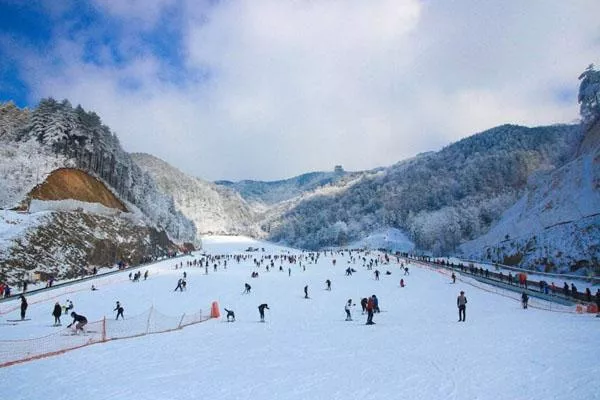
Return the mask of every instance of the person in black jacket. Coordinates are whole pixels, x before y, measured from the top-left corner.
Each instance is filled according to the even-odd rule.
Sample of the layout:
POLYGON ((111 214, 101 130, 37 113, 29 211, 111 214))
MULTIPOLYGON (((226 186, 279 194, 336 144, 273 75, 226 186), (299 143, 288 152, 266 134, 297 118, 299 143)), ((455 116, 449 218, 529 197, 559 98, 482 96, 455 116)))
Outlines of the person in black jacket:
POLYGON ((20 308, 21 314, 21 320, 24 320, 25 318, 26 312, 28 305, 27 301, 24 295, 20 294, 21 304, 20 308))
POLYGON ((263 302, 258 308, 260 316, 261 321, 264 322, 264 311, 265 309, 269 309, 268 304, 264 303, 263 302))
POLYGON ((522 305, 524 309, 527 309, 528 305, 528 300, 529 298, 526 292, 523 292, 521 298, 522 296, 522 305))
POLYGON ((86 317, 82 315, 79 315, 74 312, 71 312, 70 316, 74 319, 72 323, 67 326, 67 328, 70 328, 74 323, 75 325, 75 330, 76 334, 80 329, 83 333, 83 328, 87 323, 88 322, 86 317))
POLYGON ((117 300, 115 309, 112 311, 117 311, 116 319, 117 321, 120 315, 123 320, 124 318, 124 314, 123 316, 124 309, 121 305, 119 301, 118 302, 117 300))
POLYGON ((55 320, 54 323, 55 325, 59 325, 61 324, 60 317, 62 314, 62 309, 59 303, 60 302, 56 302, 54 306, 54 308, 52 314, 53 315, 55 320))

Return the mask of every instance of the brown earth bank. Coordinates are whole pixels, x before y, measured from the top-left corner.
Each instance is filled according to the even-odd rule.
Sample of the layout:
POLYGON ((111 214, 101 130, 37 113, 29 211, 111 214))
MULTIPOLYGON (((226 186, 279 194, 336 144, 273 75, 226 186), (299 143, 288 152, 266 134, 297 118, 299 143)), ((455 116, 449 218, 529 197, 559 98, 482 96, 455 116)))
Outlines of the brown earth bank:
POLYGON ((63 168, 53 171, 43 183, 35 187, 29 195, 29 199, 48 200, 62 200, 71 199, 93 203, 99 203, 107 207, 116 209, 127 212, 127 208, 102 182, 81 170, 69 168, 63 168))

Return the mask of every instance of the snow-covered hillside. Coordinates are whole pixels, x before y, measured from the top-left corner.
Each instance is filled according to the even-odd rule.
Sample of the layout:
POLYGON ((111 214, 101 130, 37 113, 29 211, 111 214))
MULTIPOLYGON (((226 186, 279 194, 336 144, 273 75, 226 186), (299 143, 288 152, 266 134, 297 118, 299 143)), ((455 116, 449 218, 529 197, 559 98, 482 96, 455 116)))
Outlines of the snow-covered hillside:
POLYGON ((13 339, 9 348, 18 349, 23 340, 46 335, 45 340, 67 339, 61 330, 73 319, 63 316, 63 327, 53 327, 51 312, 55 301, 73 300, 76 311, 94 322, 106 316, 112 326, 127 332, 151 306, 167 318, 206 309, 215 299, 221 306, 222 317, 171 332, 97 344, 51 357, 1 369, 3 396, 9 399, 76 399, 97 400, 113 398, 160 399, 266 400, 271 399, 301 400, 314 399, 366 400, 413 399, 543 400, 595 399, 600 391, 598 349, 600 319, 585 315, 543 310, 549 304, 532 298, 529 310, 522 309, 518 300, 469 285, 472 281, 460 275, 455 285, 448 276, 410 264, 410 275, 403 275, 394 258, 389 265, 379 265, 379 270, 392 272, 377 280, 358 258, 382 260, 377 253, 353 253, 354 263, 348 253, 321 254, 317 262, 311 262, 305 253, 301 264, 275 260, 275 267, 266 272, 267 255, 303 255, 298 251, 240 238, 205 238, 203 251, 209 254, 249 256, 239 263, 229 257, 226 270, 221 259, 216 271, 184 266, 200 254, 151 266, 148 280, 135 283, 127 280, 127 271, 97 282, 98 291, 90 291, 90 282, 68 287, 70 293, 53 292, 59 297, 49 299, 46 295, 28 296, 27 322, 7 322, 18 317, 19 300, 0 304, 0 334, 3 339, 13 339), (360 298, 377 295, 382 313, 375 313, 374 326, 365 326, 366 315, 361 315, 360 298), (462 289, 468 300, 465 322, 457 322, 457 296, 462 289), (172 291, 184 271, 187 275, 187 291, 172 291), (114 321, 116 300, 123 304, 125 320, 114 321), (260 323, 257 306, 267 302, 266 323, 260 323), (351 299, 353 321, 345 321, 344 305, 351 299), (236 322, 226 322, 223 308, 235 310, 236 322), (242 294, 245 281, 252 285, 251 294, 242 294), (351 276, 345 276, 344 270, 350 265, 357 271, 351 276), (325 279, 332 281, 332 291, 325 290, 325 279), (255 268, 253 259, 264 259, 261 267, 255 268), (303 286, 308 285, 309 300, 304 298, 303 286), (250 278, 251 271, 259 271, 259 278, 250 278), (249 246, 265 251, 245 252, 249 246), (181 261, 184 269, 173 269, 181 261), (407 285, 399 288, 401 277, 407 285))
MULTIPOLYGON (((588 266, 579 273, 593 273, 594 266, 599 274, 600 246, 600 159, 600 146, 597 142, 595 147, 585 149, 579 157, 562 167, 539 176, 531 181, 525 195, 502 215, 501 220, 486 234, 461 246, 462 250, 466 257, 494 261, 514 263, 535 267, 541 270, 565 272, 588 266)), ((583 142, 594 143, 587 138, 594 133, 590 132, 583 142)))
POLYGON ((185 174, 169 164, 151 155, 139 153, 133 153, 132 158, 143 170, 150 174, 157 183, 161 191, 173 197, 177 209, 195 223, 198 234, 243 234, 255 236, 259 236, 259 230, 256 223, 256 212, 237 192, 185 174))

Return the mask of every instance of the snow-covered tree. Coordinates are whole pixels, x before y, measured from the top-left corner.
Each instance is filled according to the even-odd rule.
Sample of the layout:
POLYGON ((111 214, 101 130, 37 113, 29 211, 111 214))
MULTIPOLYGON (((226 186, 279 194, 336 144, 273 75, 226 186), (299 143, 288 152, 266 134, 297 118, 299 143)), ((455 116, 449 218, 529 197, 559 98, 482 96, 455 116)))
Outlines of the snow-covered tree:
POLYGON ((600 117, 600 71, 596 70, 593 64, 590 64, 586 70, 579 76, 579 80, 581 80, 578 97, 578 101, 580 104, 580 113, 584 124, 588 126, 594 124, 600 117))

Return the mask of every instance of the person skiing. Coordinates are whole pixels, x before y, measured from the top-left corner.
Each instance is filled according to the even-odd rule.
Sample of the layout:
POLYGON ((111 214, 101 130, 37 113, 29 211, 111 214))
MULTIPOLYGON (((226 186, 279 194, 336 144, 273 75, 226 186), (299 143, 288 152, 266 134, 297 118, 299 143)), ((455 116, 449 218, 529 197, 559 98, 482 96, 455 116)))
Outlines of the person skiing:
POLYGON ((368 300, 367 298, 362 298, 361 301, 362 313, 360 313, 364 315, 364 312, 365 314, 367 308, 368 300))
POLYGON ((453 271, 451 276, 452 280, 452 283, 455 284, 456 280, 456 276, 454 272, 453 271))
POLYGON ((183 280, 181 277, 178 281, 176 288, 173 290, 176 291, 179 289, 182 293, 183 289, 183 285, 182 287, 183 280))
POLYGON ((304 292, 305 296, 304 298, 306 299, 310 298, 308 296, 308 286, 307 284, 304 288, 304 292))
POLYGON ((144 280, 148 280, 147 279, 149 272, 147 269, 144 274, 144 280))
POLYGON ((26 311, 28 306, 27 300, 23 294, 21 294, 20 297, 21 301, 20 310, 21 320, 25 320, 26 311))
POLYGON ((348 299, 348 300, 345 306, 346 318, 345 320, 348 321, 352 321, 351 313, 350 311, 352 306, 354 306, 354 304, 352 304, 352 299, 348 299))
POLYGON ((288 276, 291 277, 291 267, 288 267, 288 276))
POLYGON ((247 283, 245 283, 245 289, 243 293, 244 294, 250 294, 251 290, 251 286, 247 283))
POLYGON ((261 322, 264 322, 264 311, 265 309, 269 309, 268 304, 264 303, 258 307, 261 322))
POLYGON ((466 318, 466 309, 467 299, 464 294, 464 291, 461 291, 459 296, 457 298, 457 305, 459 312, 459 322, 465 322, 466 318))
POLYGON ((74 307, 73 302, 68 299, 67 300, 67 304, 65 308, 65 315, 67 315, 70 310, 74 309, 74 307))
POLYGON ((367 313, 367 320, 366 325, 370 325, 375 324, 373 321, 374 306, 374 302, 373 297, 369 297, 367 303, 366 307, 367 313))
POLYGON ((116 319, 117 321, 120 315, 123 320, 124 318, 124 314, 123 316, 124 309, 121 305, 119 301, 118 302, 117 300, 115 309, 112 311, 117 311, 116 319))
POLYGON ((331 291, 331 283, 330 279, 327 279, 326 282, 326 290, 331 291))
POLYGON ((378 299, 376 295, 372 295, 373 301, 373 311, 376 313, 380 313, 380 307, 379 309, 378 299))
POLYGON ((409 269, 410 268, 406 267, 404 269, 404 275, 409 275, 409 269))
POLYGON ((400 282, 400 286, 401 288, 405 287, 405 284, 403 279, 401 279, 400 282))
POLYGON ((61 322, 60 318, 62 314, 62 309, 59 303, 60 302, 56 302, 54 306, 54 308, 52 314, 54 317, 54 325, 57 326, 61 324, 61 322))
POLYGON ((374 272, 375 278, 375 280, 379 280, 379 276, 380 274, 379 270, 376 269, 374 272))
POLYGON ((82 315, 79 315, 74 312, 71 312, 71 317, 73 318, 73 322, 66 327, 69 328, 74 324, 75 324, 75 330, 76 334, 80 329, 83 333, 83 329, 84 327, 87 323, 88 322, 86 317, 82 315))
POLYGON ((528 307, 528 303, 529 297, 526 292, 522 292, 522 296, 521 297, 522 301, 522 305, 524 309, 527 309, 528 307))

